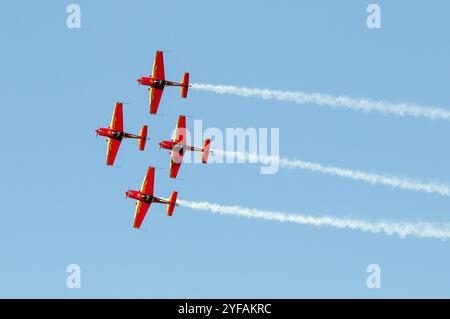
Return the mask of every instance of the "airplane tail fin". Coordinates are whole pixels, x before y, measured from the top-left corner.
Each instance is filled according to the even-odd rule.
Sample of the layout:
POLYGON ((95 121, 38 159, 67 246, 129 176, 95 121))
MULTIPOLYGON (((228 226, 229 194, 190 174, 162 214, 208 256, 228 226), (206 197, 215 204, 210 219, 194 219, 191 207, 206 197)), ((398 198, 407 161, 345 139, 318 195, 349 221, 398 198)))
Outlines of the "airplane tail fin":
POLYGON ((205 139, 202 149, 202 163, 206 164, 208 161, 209 156, 210 152, 210 144, 211 140, 209 139, 205 139))
POLYGON ((181 88, 181 94, 182 98, 187 98, 188 91, 189 85, 189 73, 185 72, 182 79, 181 88))
POLYGON ((179 192, 173 191, 170 197, 169 202, 167 208, 167 212, 168 216, 172 216, 175 206, 179 206, 178 205, 176 202, 178 193, 179 192))
POLYGON ((147 139, 147 135, 148 127, 147 125, 144 125, 141 130, 139 136, 138 142, 139 148, 142 152, 143 151, 145 147, 147 139))

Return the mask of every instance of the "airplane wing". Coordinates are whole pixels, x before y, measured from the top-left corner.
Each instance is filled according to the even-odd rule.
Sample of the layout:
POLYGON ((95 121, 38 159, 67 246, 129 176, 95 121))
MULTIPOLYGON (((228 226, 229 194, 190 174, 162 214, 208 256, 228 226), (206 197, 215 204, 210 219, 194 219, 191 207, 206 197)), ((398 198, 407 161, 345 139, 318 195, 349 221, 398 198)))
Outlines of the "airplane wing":
POLYGON ((176 178, 180 167, 183 160, 184 152, 184 150, 183 145, 178 144, 173 147, 173 148, 171 152, 170 167, 170 178, 176 178))
POLYGON ((170 164, 170 178, 176 178, 180 167, 181 166, 182 158, 182 156, 180 160, 174 160, 172 156, 170 164))
POLYGON ((154 178, 155 168, 153 167, 149 167, 143 181, 140 191, 145 194, 148 195, 153 196, 154 188, 154 178))
POLYGON ((156 52, 153 65, 152 73, 152 77, 157 79, 160 80, 165 80, 164 64, 163 57, 163 52, 161 51, 156 51, 156 52))
POLYGON ((159 88, 151 87, 149 90, 149 98, 150 110, 150 114, 156 114, 158 109, 159 104, 163 93, 163 89, 164 87, 159 88))
POLYGON ((114 110, 110 126, 111 129, 122 132, 123 130, 123 105, 121 102, 117 102, 114 110))
POLYGON ((184 115, 180 115, 178 119, 178 121, 174 136, 173 140, 175 143, 184 144, 182 145, 186 144, 186 118, 184 115))
POLYGON ((139 229, 150 207, 150 203, 149 203, 138 201, 136 204, 136 208, 133 223, 133 228, 135 228, 139 229))
POLYGON ((110 166, 112 166, 113 165, 121 143, 121 140, 117 139, 108 138, 107 151, 107 155, 106 164, 110 166))
POLYGON ((186 143, 186 116, 180 115, 178 119, 177 126, 174 134, 173 141, 178 144, 174 146, 171 152, 170 173, 170 178, 176 178, 183 159, 184 153, 184 148, 183 148, 186 143))

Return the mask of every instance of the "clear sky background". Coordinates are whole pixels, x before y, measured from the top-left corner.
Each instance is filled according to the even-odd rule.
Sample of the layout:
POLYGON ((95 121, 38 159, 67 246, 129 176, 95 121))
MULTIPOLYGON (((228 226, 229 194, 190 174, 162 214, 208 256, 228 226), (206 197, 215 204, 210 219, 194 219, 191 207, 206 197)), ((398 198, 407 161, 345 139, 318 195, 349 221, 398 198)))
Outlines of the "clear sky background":
POLYGON ((165 56, 167 79, 180 80, 183 71, 191 72, 191 82, 238 85, 276 89, 314 91, 398 102, 404 101, 450 109, 449 1, 376 1, 382 9, 382 30, 371 30, 366 27, 368 1, 76 1, 81 7, 81 30, 71 30, 66 27, 68 1, 6 1, 1 6, 0 33, 2 39, 0 66, 2 136, 0 224, 0 297, 289 297, 450 297, 450 242, 431 239, 404 238, 346 230, 219 216, 178 207, 169 219, 163 206, 153 205, 144 223, 145 232, 131 229, 135 203, 123 197, 128 187, 139 188, 148 164, 164 168, 156 171, 156 195, 165 196, 178 189, 180 198, 271 210, 362 219, 447 222, 450 218, 450 199, 438 195, 399 190, 305 171, 282 170, 276 175, 260 175, 258 164, 184 165, 179 172, 183 181, 168 179, 169 153, 158 150, 157 141, 170 135, 180 112, 203 120, 204 127, 280 128, 280 154, 286 157, 386 174, 446 182, 450 181, 449 122, 397 117, 304 105, 218 95, 191 90, 187 100, 182 100, 178 89, 166 89, 159 110, 163 117, 151 117, 148 113, 148 95, 145 87, 137 88, 136 77, 150 73, 155 50, 171 50, 165 56), (116 99, 131 102, 124 110, 125 130, 135 132, 148 123, 150 140, 144 153, 138 151, 136 141, 124 140, 116 161, 121 168, 105 167, 106 143, 93 132, 99 125, 108 126, 116 99), (66 288, 66 266, 73 263, 81 265, 81 289, 66 288), (381 265, 381 289, 366 288, 366 266, 373 263, 381 265))

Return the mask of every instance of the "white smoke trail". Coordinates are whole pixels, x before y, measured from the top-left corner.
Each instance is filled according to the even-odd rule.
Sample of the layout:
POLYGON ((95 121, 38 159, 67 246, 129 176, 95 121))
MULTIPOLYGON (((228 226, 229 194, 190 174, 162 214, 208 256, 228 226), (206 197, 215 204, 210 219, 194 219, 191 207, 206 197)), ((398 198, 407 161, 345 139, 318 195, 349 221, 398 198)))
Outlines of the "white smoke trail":
POLYGON ((214 153, 224 155, 231 158, 236 158, 242 162, 248 161, 251 162, 258 162, 264 164, 268 164, 275 161, 279 162, 280 167, 291 169, 299 169, 331 175, 343 177, 366 182, 373 185, 377 184, 390 186, 396 188, 407 190, 419 191, 429 193, 436 193, 445 196, 450 196, 450 186, 448 185, 432 182, 426 183, 409 179, 364 172, 362 171, 323 165, 306 161, 296 160, 291 160, 284 158, 279 158, 271 156, 266 156, 254 154, 248 154, 240 152, 235 152, 220 150, 214 150, 214 153))
POLYGON ((408 103, 398 103, 398 104, 382 101, 373 101, 369 99, 364 99, 354 98, 347 96, 335 96, 318 93, 308 93, 300 91, 287 91, 241 87, 229 85, 216 85, 195 83, 191 85, 193 89, 212 92, 219 94, 226 94, 244 97, 255 97, 265 99, 271 99, 286 102, 293 102, 297 104, 314 104, 356 110, 361 110, 367 112, 377 111, 386 114, 394 114, 400 116, 426 117, 433 120, 440 119, 450 120, 450 111, 442 108, 421 106, 408 103))
POLYGON ((357 230, 374 233, 384 233, 390 235, 396 234, 401 238, 408 236, 423 238, 435 238, 443 240, 450 238, 450 224, 439 225, 432 223, 415 223, 383 221, 372 222, 361 220, 345 218, 327 217, 317 217, 309 215, 288 214, 281 212, 274 212, 248 208, 237 206, 227 206, 205 202, 198 202, 182 200, 176 201, 182 206, 196 210, 207 211, 213 213, 224 215, 233 215, 242 217, 262 219, 272 221, 296 223, 306 225, 336 227, 334 228, 357 230))

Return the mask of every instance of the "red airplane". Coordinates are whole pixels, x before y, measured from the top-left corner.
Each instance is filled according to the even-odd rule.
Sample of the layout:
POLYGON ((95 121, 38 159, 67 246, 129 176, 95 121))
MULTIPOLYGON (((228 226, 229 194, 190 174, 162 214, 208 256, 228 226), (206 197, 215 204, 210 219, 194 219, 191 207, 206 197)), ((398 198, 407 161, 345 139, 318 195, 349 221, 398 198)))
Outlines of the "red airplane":
POLYGON ((123 138, 129 138, 138 139, 138 145, 140 150, 143 151, 147 140, 147 132, 148 128, 147 125, 144 125, 141 130, 139 135, 132 134, 124 132, 123 127, 123 104, 120 102, 116 102, 115 109, 112 118, 110 126, 107 128, 98 128, 96 131, 97 135, 108 137, 108 141, 106 163, 107 165, 112 166, 119 149, 121 142, 123 138))
POLYGON ((197 148, 192 146, 186 145, 186 119, 184 115, 180 115, 178 119, 176 130, 174 136, 172 140, 167 140, 159 142, 160 148, 168 149, 171 150, 170 174, 170 178, 176 178, 181 164, 183 159, 184 153, 186 150, 193 151, 202 151, 202 163, 206 164, 207 163, 210 151, 210 139, 205 140, 202 148, 197 148))
POLYGON ((151 86, 148 90, 150 91, 150 98, 149 102, 150 106, 150 114, 156 114, 157 112, 161 97, 165 86, 181 86, 181 94, 182 98, 186 98, 187 96, 189 86, 189 73, 184 73, 181 83, 169 81, 165 80, 163 53, 162 51, 156 51, 156 53, 153 66, 152 75, 148 77, 143 76, 137 79, 139 85, 151 86))
POLYGON ((127 198, 129 197, 137 200, 136 207, 133 224, 133 228, 139 229, 145 217, 147 212, 150 207, 151 203, 167 204, 167 212, 168 216, 172 216, 175 206, 179 206, 176 202, 178 193, 176 191, 172 192, 169 200, 159 198, 153 195, 154 191, 154 179, 155 167, 149 167, 143 181, 142 185, 139 191, 135 190, 128 190, 125 194, 127 198))

